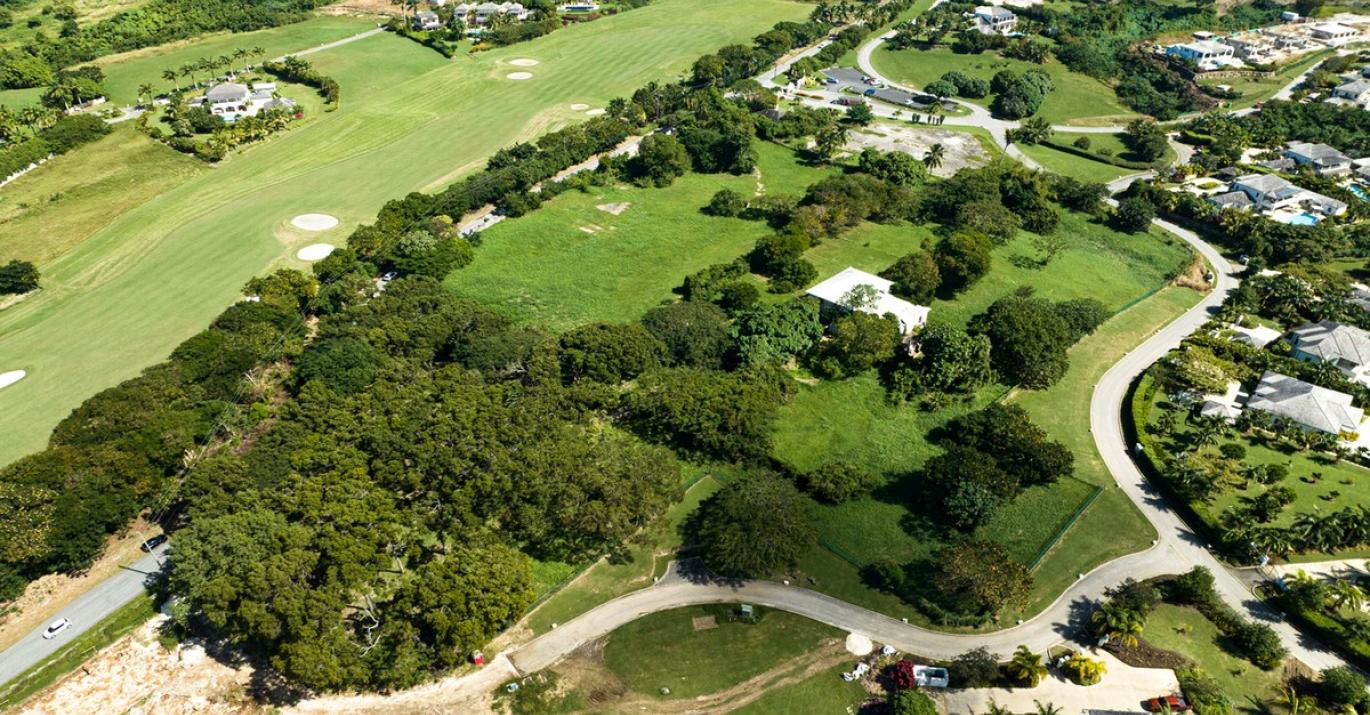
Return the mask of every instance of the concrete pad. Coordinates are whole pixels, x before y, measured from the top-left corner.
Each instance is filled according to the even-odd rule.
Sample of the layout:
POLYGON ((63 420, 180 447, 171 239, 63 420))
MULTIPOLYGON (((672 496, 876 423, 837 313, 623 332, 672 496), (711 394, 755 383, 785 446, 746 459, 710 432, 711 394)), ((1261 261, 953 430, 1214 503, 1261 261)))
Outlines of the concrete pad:
POLYGON ((308 231, 322 231, 331 229, 337 226, 339 222, 337 218, 326 214, 316 213, 309 213, 295 216, 291 221, 291 225, 296 228, 308 231))
POLYGON ((1004 689, 1000 688, 969 689, 947 692, 945 699, 948 715, 972 715, 985 712, 991 702, 1015 712, 1035 712, 1035 701, 1054 704, 1062 708, 1065 715, 1082 715, 1093 712, 1138 712, 1142 702, 1151 698, 1181 692, 1174 671, 1168 669, 1138 668, 1127 665, 1107 652, 1098 651, 1086 655, 1104 661, 1107 669, 1101 682, 1092 686, 1075 685, 1054 670, 1035 688, 1004 689))
POLYGON ((507 79, 514 80, 527 80, 532 78, 534 74, 527 72, 513 72, 506 75, 507 79))
POLYGON ((298 251, 296 255, 301 260, 312 262, 320 260, 330 255, 335 249, 334 245, 323 243, 317 243, 306 246, 298 251))
POLYGON ((0 373, 0 390, 16 383, 24 378, 27 373, 23 370, 14 370, 0 373))

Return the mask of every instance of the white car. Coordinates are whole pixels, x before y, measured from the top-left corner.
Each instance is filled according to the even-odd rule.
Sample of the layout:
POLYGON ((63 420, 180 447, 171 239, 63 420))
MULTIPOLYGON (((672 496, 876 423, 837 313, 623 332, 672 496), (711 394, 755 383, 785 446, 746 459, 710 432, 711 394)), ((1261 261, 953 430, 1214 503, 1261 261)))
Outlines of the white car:
POLYGON ((51 639, 55 637, 71 627, 71 622, 66 618, 59 618, 51 623, 43 633, 43 639, 51 639))

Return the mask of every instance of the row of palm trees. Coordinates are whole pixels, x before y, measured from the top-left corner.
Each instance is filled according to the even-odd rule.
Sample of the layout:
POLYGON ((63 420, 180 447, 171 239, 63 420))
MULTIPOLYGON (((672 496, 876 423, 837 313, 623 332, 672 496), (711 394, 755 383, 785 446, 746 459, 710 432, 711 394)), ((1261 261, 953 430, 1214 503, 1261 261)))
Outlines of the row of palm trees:
MULTIPOLYGON (((264 57, 266 52, 261 46, 250 48, 237 48, 230 54, 212 58, 205 57, 182 65, 177 68, 164 70, 161 74, 162 79, 172 84, 173 91, 181 91, 181 79, 190 78, 190 87, 199 86, 199 77, 203 74, 210 78, 217 77, 226 69, 232 74, 233 68, 246 59, 264 57)), ((154 89, 149 83, 139 86, 139 98, 142 102, 144 97, 151 98, 154 89)))

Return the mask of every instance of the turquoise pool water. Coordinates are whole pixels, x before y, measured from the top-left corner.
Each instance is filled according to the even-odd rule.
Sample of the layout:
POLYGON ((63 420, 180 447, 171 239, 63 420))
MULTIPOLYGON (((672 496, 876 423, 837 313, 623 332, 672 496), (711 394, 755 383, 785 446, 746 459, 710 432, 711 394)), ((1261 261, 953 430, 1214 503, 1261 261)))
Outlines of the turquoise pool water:
POLYGON ((1291 225, 1308 226, 1316 225, 1320 219, 1317 216, 1308 212, 1304 212, 1300 214, 1292 217, 1287 222, 1291 225))

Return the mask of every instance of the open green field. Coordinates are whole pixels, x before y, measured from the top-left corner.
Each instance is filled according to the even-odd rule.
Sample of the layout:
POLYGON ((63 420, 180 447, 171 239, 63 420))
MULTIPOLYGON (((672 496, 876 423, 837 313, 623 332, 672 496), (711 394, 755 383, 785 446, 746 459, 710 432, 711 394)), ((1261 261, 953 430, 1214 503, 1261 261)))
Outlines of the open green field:
POLYGON ((1271 712, 1263 705, 1276 695, 1280 682, 1280 671, 1264 671, 1242 658, 1233 655, 1222 648, 1221 641, 1223 637, 1212 623, 1194 608, 1161 603, 1147 619, 1143 637, 1151 645, 1183 654, 1193 660, 1198 667, 1217 681, 1232 701, 1234 712, 1239 714, 1271 712))
POLYGON ((801 20, 812 7, 782 0, 659 0, 644 8, 562 30, 543 38, 449 62, 431 50, 391 35, 379 35, 310 56, 317 68, 341 82, 342 108, 244 153, 122 214, 113 223, 43 268, 45 290, 0 314, 0 366, 27 370, 30 376, 0 393, 0 463, 42 447, 53 425, 84 399, 158 361, 235 299, 244 281, 273 265, 292 262, 295 248, 318 239, 340 244, 357 224, 370 220, 385 201, 413 190, 434 190, 475 169, 497 148, 578 120, 583 115, 568 108, 574 102, 601 105, 652 80, 677 77, 701 54, 752 37, 782 19, 801 20), (321 235, 286 230, 291 216, 316 211, 340 217, 340 226, 321 235), (508 81, 512 58, 537 58, 531 81, 508 81))
MULTIPOLYGON (((0 28, 0 48, 6 49, 23 45, 32 39, 37 32, 52 38, 57 38, 64 22, 50 13, 45 14, 44 10, 50 9, 55 3, 33 0, 21 1, 6 3, 5 7, 12 12, 13 21, 8 27, 0 28)), ((67 0, 61 4, 70 6, 75 11, 78 24, 84 27, 120 12, 137 8, 147 4, 147 0, 67 0)))
MULTIPOLYGON (((303 22, 246 33, 218 33, 204 37, 102 58, 93 63, 103 68, 106 74, 105 86, 110 101, 120 105, 134 103, 138 100, 137 89, 142 83, 151 84, 158 93, 189 84, 190 78, 179 79, 175 84, 162 79, 162 72, 206 57, 213 58, 231 54, 234 50, 261 47, 267 58, 304 50, 343 39, 376 28, 377 17, 343 16, 320 16, 303 22)), ((350 98, 345 86, 342 94, 344 101, 350 98)), ((197 79, 206 80, 203 73, 197 79)))
POLYGON ((0 261, 25 258, 44 267, 132 207, 141 204, 207 170, 207 164, 150 140, 128 123, 117 125, 114 133, 72 153, 56 157, 0 191, 0 261))
POLYGON ((730 712, 734 715, 826 715, 836 713, 853 712, 870 695, 860 683, 843 681, 840 674, 851 669, 851 663, 844 663, 818 673, 799 682, 767 690, 758 700, 730 712))
POLYGON ((703 606, 684 608, 650 614, 623 626, 608 635, 604 653, 605 664, 633 691, 663 698, 690 698, 720 691, 768 671, 786 661, 811 651, 824 640, 844 637, 843 631, 789 613, 758 607, 759 620, 754 623, 730 619, 737 606, 703 606), (695 631, 693 618, 715 618, 716 627, 695 631), (669 695, 662 695, 661 688, 669 688, 669 695))
MULTIPOLYGON (((1109 163, 1102 157, 1096 160, 1084 157, 1048 146, 1019 144, 1018 148, 1049 171, 1087 181, 1107 183, 1122 176, 1137 173, 1142 170, 1116 166, 1109 163)), ((1051 139, 1056 143, 1071 145, 1080 137, 1088 138, 1090 145, 1086 151, 1096 153, 1105 149, 1110 155, 1127 159, 1129 151, 1119 134, 1068 132, 1056 132, 1051 139)), ((1176 158, 1174 150, 1168 147, 1162 161, 1168 163, 1176 158)))
MULTIPOLYGON (((1055 124, 1097 125, 1122 123, 1138 115, 1120 104, 1112 88, 1099 80, 1069 70, 1053 57, 1041 65, 1005 58, 993 53, 974 55, 956 54, 947 48, 894 50, 882 45, 872 56, 873 65, 885 76, 896 82, 922 87, 953 70, 988 80, 1000 70, 1010 69, 1020 73, 1032 69, 1044 71, 1052 78, 1056 89, 1046 97, 1037 115, 1055 124)), ((993 95, 984 99, 964 100, 988 107, 993 95)))
MULTIPOLYGON (((934 302, 932 315, 964 325, 996 299, 1027 285, 1053 301, 1092 296, 1120 314, 1071 349, 1071 371, 1051 390, 1012 394, 1055 439, 1065 442, 1077 456, 1076 478, 1028 491, 981 529, 979 536, 1005 543, 1014 557, 1031 564, 1097 488, 1104 488, 1065 538, 1038 563, 1034 594, 1022 614, 1032 614, 1049 604, 1079 574, 1106 560, 1143 548, 1155 534, 1120 491, 1098 458, 1089 432, 1088 411, 1093 382, 1127 350, 1190 306, 1199 296, 1186 289, 1167 289, 1150 296, 1191 253, 1166 233, 1126 236, 1067 211, 1059 228, 1071 247, 1043 268, 1026 235, 995 249, 995 264, 987 276, 956 300, 934 302)), ((907 604, 863 586, 856 566, 886 559, 901 562, 927 557, 945 542, 945 530, 908 508, 916 497, 906 477, 938 450, 925 440, 931 430, 960 414, 977 409, 1004 395, 1004 386, 993 386, 938 412, 924 412, 915 405, 890 405, 874 373, 853 378, 801 386, 795 400, 783 407, 774 433, 776 457, 807 471, 830 461, 846 461, 873 471, 886 481, 871 497, 836 506, 816 506, 824 544, 801 563, 801 570, 818 580, 812 587, 835 596, 917 622, 907 604)), ((876 273, 932 237, 925 227, 864 225, 805 253, 824 276, 849 265, 876 273)))

